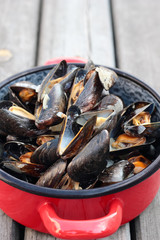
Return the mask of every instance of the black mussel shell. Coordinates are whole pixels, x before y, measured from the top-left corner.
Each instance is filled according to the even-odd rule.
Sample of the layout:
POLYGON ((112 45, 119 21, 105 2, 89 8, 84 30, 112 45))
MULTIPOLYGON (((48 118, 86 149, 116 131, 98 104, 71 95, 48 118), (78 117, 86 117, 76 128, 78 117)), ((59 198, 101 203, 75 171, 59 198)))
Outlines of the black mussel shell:
POLYGON ((36 146, 29 144, 21 142, 15 141, 9 141, 11 142, 6 142, 4 145, 4 157, 12 157, 18 160, 19 160, 20 156, 28 152, 32 152, 35 151, 36 147, 36 146))
POLYGON ((136 125, 125 125, 124 128, 124 132, 128 135, 133 136, 137 137, 135 136, 145 136, 149 137, 156 138, 160 136, 160 122, 153 122, 151 123, 143 124, 135 126, 136 125))
POLYGON ((19 106, 26 109, 27 110, 31 112, 34 112, 34 107, 37 96, 37 91, 36 93, 37 86, 30 82, 26 81, 20 81, 22 82, 17 82, 10 86, 9 97, 9 99, 15 103, 19 106))
POLYGON ((82 69, 79 69, 77 72, 75 77, 74 80, 71 91, 69 98, 68 105, 68 110, 70 106, 74 104, 83 90, 84 88, 84 80, 86 76, 86 72, 87 74, 86 70, 82 69))
POLYGON ((132 172, 134 168, 134 165, 126 160, 122 160, 107 168, 100 174, 98 179, 105 184, 111 184, 116 183, 122 181, 129 176, 132 172))
POLYGON ((40 177, 40 176, 46 169, 46 167, 42 165, 38 164, 29 163, 25 163, 17 160, 9 160, 11 159, 3 161, 1 163, 2 168, 7 169, 8 169, 12 172, 14 173, 12 174, 16 173, 28 175, 34 177, 38 177, 36 178, 40 177))
POLYGON ((115 110, 113 111, 117 114, 123 110, 123 103, 121 99, 119 99, 121 98, 117 96, 112 94, 109 94, 104 97, 102 99, 99 103, 97 107, 97 110, 108 109, 115 110))
POLYGON ((62 177, 65 173, 65 171, 67 163, 65 160, 59 159, 51 166, 51 167, 47 169, 47 170, 39 179, 36 184, 36 185, 41 186, 52 188, 56 188, 60 181, 62 177))
POLYGON ((65 76, 64 74, 64 76, 60 82, 60 83, 62 86, 64 90, 68 97, 70 94, 71 90, 75 76, 76 76, 77 72, 80 69, 77 66, 73 65, 69 65, 67 69, 67 72, 65 76))
MULTIPOLYGON (((74 104, 75 105, 80 108, 81 113, 88 111, 89 111, 94 108, 96 103, 100 101, 101 96, 103 89, 103 87, 99 79, 98 74, 96 71, 91 70, 91 75, 88 80, 85 84, 85 86, 83 90, 79 96, 77 100, 74 104)), ((89 72, 86 77, 87 78, 89 74, 89 72)))
POLYGON ((74 181, 79 182, 81 183, 86 182, 93 180, 95 180, 100 173, 105 169, 107 163, 106 156, 108 152, 109 140, 109 135, 107 130, 102 130, 101 132, 91 139, 88 143, 72 160, 69 164, 67 170, 68 174, 74 181))
MULTIPOLYGON (((79 152, 83 149, 83 148, 88 142, 92 137, 93 136, 94 128, 96 124, 96 120, 97 118, 98 117, 94 116, 93 117, 89 119, 86 123, 78 132, 75 136, 69 143, 61 154, 61 156, 63 159, 67 159, 73 157, 79 152)), ((60 148, 61 146, 61 141, 59 146, 60 148)))
POLYGON ((57 154, 56 153, 57 148, 58 144, 58 139, 56 138, 54 139, 49 141, 43 144, 36 149, 33 153, 31 157, 31 161, 32 163, 36 163, 41 164, 47 166, 51 166, 58 158, 57 154))
POLYGON ((0 130, 6 134, 7 135, 11 135, 23 138, 32 137, 34 137, 42 134, 46 132, 36 128, 35 123, 35 121, 24 117, 19 116, 13 113, 6 109, 0 109, 0 117, 1 115, 0 122, 0 130))
POLYGON ((66 105, 67 101, 66 96, 64 92, 63 87, 59 84, 58 83, 54 85, 50 91, 49 94, 45 94, 42 104, 37 103, 37 105, 35 111, 36 120, 35 121, 36 126, 40 129, 44 129, 48 127, 48 126, 55 125, 59 123, 63 120, 61 117, 59 117, 58 113, 65 113, 66 109, 66 105))
POLYGON ((38 102, 41 102, 43 99, 45 94, 48 94, 51 88, 52 88, 51 86, 51 82, 56 79, 63 77, 67 72, 67 64, 65 60, 62 61, 51 69, 47 75, 44 79, 39 87, 38 94, 38 102))

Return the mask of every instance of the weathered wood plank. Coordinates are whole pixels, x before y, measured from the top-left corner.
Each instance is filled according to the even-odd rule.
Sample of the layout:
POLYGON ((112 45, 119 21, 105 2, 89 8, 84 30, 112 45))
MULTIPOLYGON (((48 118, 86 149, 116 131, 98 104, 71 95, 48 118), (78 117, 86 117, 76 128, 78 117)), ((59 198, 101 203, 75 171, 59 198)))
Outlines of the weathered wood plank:
MULTIPOLYGON (((0 0, 0 7, 1 11, 0 18, 0 81, 12 75, 35 65, 36 46, 37 38, 36 40, 38 19, 39 5, 39 0, 32 1, 32 0, 25 1, 21 1, 15 0, 16 1, 8 0, 4 1, 0 0)), ((7 216, 0 210, 0 238, 4 240, 18 240, 22 239, 21 236, 19 225, 7 216)))
POLYGON ((153 201, 145 211, 135 220, 136 234, 137 240, 148 240, 153 239, 151 240, 156 240, 160 239, 160 232, 159 228, 160 218, 160 190, 157 195, 153 201))
POLYGON ((37 28, 38 20, 39 6, 40 0, 31 1, 33 0, 24 1, 14 0, 16 1, 8 0, 4 1, 0 0, 0 7, 1 11, 0 18, 0 81, 7 77, 11 75, 24 70, 35 65, 35 61, 37 38, 37 28))
POLYGON ((108 237, 99 239, 100 240, 128 240, 132 239, 130 237, 130 229, 129 224, 126 224, 122 226, 118 229, 118 231, 112 235, 108 237))
MULTIPOLYGON (((111 236, 105 238, 97 239, 98 240, 116 240, 114 239, 119 240, 129 240, 131 239, 130 236, 129 224, 124 224, 126 225, 121 226, 119 230, 111 236)), ((54 237, 48 234, 41 233, 33 230, 31 229, 26 228, 25 232, 25 236, 24 240, 40 240, 38 239, 45 240, 62 240, 60 239, 54 238, 54 237)))
POLYGON ((113 6, 114 13, 113 13, 115 29, 118 64, 120 68, 129 73, 135 75, 155 89, 160 93, 160 84, 159 77, 160 71, 159 67, 160 57, 160 46, 159 42, 160 34, 160 30, 157 26, 160 20, 160 14, 159 16, 160 6, 160 2, 157 0, 153 1, 147 0, 148 1, 138 0, 133 1, 121 0, 112 0, 113 6))
POLYGON ((56 238, 48 234, 41 233, 28 228, 27 229, 26 227, 25 232, 24 240, 41 240, 39 239, 44 240, 55 240, 56 238))
POLYGON ((87 58, 89 53, 89 47, 87 23, 87 2, 83 0, 82 1, 72 0, 67 1, 59 0, 60 1, 54 0, 47 0, 49 1, 44 1, 43 6, 41 29, 40 40, 38 65, 43 64, 47 60, 54 57, 66 56, 70 57, 71 56, 79 56, 87 58))
POLYGON ((0 238, 4 240, 22 240, 20 239, 21 235, 20 228, 19 229, 19 224, 14 221, 10 218, 2 211, 0 209, 0 238))
POLYGON ((66 1, 60 0, 59 1, 53 0, 47 0, 49 1, 44 1, 42 15, 41 30, 40 34, 39 55, 38 64, 41 65, 50 58, 62 56, 67 57, 67 56, 72 57, 78 56, 80 57, 93 59, 96 63, 109 65, 114 66, 114 53, 112 37, 111 22, 109 8, 109 1, 101 0, 100 2, 88 0, 81 0, 83 1, 75 0, 70 0, 66 1), (97 14, 100 19, 101 24, 98 23, 97 18, 97 14))
POLYGON ((89 56, 95 63, 113 67, 115 66, 114 45, 113 41, 112 26, 110 7, 110 1, 108 0, 102 0, 97 2, 96 0, 90 0, 92 1, 88 1, 88 10, 87 14, 88 18, 88 28, 90 44, 90 54, 89 56))
MULTIPOLYGON (((113 13, 115 30, 117 53, 118 63, 118 67, 138 77, 148 84, 160 94, 160 83, 159 79, 160 71, 159 65, 160 59, 160 47, 159 42, 160 34, 160 30, 157 26, 157 24, 160 20, 160 14, 159 16, 160 6, 160 1, 149 1, 137 0, 133 1, 121 0, 113 0, 113 13)), ((136 238, 139 240, 150 240, 148 239, 156 240, 160 238, 160 230, 159 226, 160 218, 160 190, 158 194, 149 207, 135 220, 136 232, 136 238)))

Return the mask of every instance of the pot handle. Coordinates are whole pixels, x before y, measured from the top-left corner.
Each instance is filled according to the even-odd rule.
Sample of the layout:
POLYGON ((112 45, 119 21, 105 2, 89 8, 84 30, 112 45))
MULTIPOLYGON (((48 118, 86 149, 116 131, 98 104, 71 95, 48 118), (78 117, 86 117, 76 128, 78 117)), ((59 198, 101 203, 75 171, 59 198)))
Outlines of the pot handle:
POLYGON ((49 233, 55 237, 59 238, 70 239, 91 239, 107 237, 117 231, 121 224, 122 218, 122 204, 119 200, 115 199, 111 202, 108 214, 105 216, 100 218, 87 220, 73 220, 63 219, 59 217, 56 213, 52 204, 48 202, 46 202, 40 206, 38 210, 42 220, 45 226, 49 233))
POLYGON ((58 64, 60 61, 65 60, 66 60, 67 63, 85 63, 88 61, 86 59, 79 57, 58 57, 51 59, 47 61, 46 61, 44 65, 58 64))

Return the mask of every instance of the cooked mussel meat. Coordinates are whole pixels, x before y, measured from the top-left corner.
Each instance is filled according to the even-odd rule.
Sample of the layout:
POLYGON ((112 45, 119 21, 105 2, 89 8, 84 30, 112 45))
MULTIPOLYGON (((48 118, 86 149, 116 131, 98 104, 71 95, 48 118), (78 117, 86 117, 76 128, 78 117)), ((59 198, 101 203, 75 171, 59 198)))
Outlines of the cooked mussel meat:
POLYGON ((146 142, 146 138, 144 137, 137 137, 129 136, 126 134, 122 134, 116 139, 117 140, 113 142, 111 146, 114 148, 119 149, 127 148, 129 147, 141 145, 145 143, 146 142))
POLYGON ((10 93, 9 98, 15 103, 19 106, 28 110, 29 111, 33 112, 35 103, 37 98, 37 91, 36 93, 37 86, 30 82, 26 81, 20 81, 22 82, 17 82, 10 86, 10 93))
POLYGON ((151 161, 142 155, 137 155, 139 156, 135 156, 128 159, 128 161, 134 165, 134 174, 136 174, 140 172, 145 169, 145 168, 151 164, 151 161))

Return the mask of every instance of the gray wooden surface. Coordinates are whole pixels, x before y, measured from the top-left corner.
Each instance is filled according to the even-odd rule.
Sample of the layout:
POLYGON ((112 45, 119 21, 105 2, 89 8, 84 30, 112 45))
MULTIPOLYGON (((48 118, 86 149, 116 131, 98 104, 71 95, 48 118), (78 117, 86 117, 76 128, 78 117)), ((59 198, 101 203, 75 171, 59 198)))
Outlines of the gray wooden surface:
MULTIPOLYGON (((160 18, 160 2, 157 0, 153 1, 133 0, 135 1, 119 0, 97 0, 42 0, 30 0, 26 1, 16 0, 0 0, 0 7, 1 11, 0 18, 0 79, 1 81, 11 75, 29 68, 36 65, 42 65, 50 58, 62 56, 91 58, 96 63, 119 68, 138 77, 160 93, 160 83, 159 78, 160 70, 159 66, 160 62, 160 46, 159 42, 160 34, 160 29, 158 25, 160 18)), ((130 223, 125 224, 113 235, 104 239, 111 240, 156 240, 160 239, 160 230, 159 226, 160 220, 160 191, 149 207, 138 217, 130 223)), ((56 239, 48 234, 40 233, 20 225, 12 220, 0 210, 0 239, 7 240, 49 240, 56 239)))

